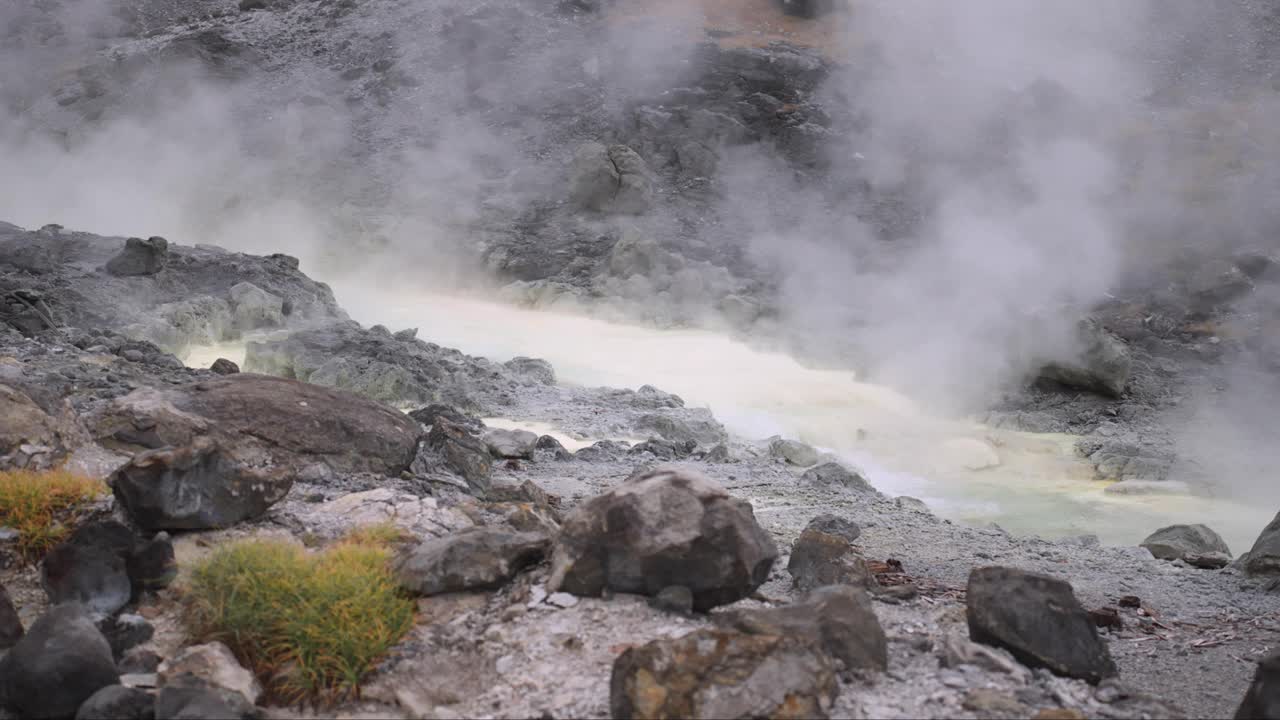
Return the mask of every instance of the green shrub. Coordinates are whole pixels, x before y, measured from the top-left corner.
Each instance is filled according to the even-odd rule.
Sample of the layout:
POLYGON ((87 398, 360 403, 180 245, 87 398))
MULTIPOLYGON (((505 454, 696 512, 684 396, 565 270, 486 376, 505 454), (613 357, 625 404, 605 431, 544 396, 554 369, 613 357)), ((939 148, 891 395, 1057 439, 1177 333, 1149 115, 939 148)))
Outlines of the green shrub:
POLYGON ((401 592, 389 568, 390 552, 377 531, 347 539, 315 554, 288 542, 269 540, 240 541, 218 551, 194 568, 186 592, 188 629, 199 642, 221 640, 258 675, 273 697, 286 701, 336 702, 359 694, 360 683, 386 653, 413 625, 415 604, 401 592))
POLYGON ((30 563, 36 561, 68 535, 77 513, 83 506, 106 494, 107 488, 104 483, 60 469, 37 472, 21 470, 0 472, 0 525, 14 529, 18 532, 17 545, 19 554, 30 563))

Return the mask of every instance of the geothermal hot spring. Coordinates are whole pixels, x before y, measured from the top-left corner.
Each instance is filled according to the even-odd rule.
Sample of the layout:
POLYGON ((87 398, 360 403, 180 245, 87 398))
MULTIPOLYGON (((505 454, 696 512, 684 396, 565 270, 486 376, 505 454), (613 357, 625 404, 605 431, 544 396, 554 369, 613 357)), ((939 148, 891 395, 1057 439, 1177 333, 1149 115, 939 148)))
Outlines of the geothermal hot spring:
MULTIPOLYGON (((614 323, 566 313, 526 310, 495 303, 439 295, 381 294, 336 285, 339 301, 360 323, 417 328, 422 339, 502 362, 519 355, 545 358, 554 365, 560 383, 631 388, 649 384, 680 395, 689 407, 707 406, 731 433, 750 440, 777 435, 801 440, 836 455, 861 471, 882 493, 922 498, 939 516, 974 525, 994 522, 1010 532, 1052 538, 1095 533, 1104 543, 1135 544, 1156 528, 1175 523, 1205 523, 1218 530, 1236 553, 1248 548, 1271 512, 1221 499, 1184 495, 1125 496, 1104 493, 1108 483, 1094 480, 1092 467, 1074 453, 1075 436, 1030 433, 990 428, 971 420, 933 416, 891 388, 857 381, 853 372, 810 369, 785 354, 759 351, 719 333, 695 330, 662 330, 614 323)), ((187 358, 188 365, 205 367, 219 356, 243 361, 243 346, 201 348, 187 358)), ((491 424, 553 432, 573 449, 584 446, 548 425, 485 420, 491 424)))

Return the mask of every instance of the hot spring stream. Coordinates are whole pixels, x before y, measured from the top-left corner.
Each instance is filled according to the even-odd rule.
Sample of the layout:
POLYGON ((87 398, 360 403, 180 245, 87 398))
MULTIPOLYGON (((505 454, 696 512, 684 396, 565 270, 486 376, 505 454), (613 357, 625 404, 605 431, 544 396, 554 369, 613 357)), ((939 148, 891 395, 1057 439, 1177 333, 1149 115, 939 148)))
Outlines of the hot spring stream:
MULTIPOLYGON (((931 416, 906 397, 886 387, 856 381, 852 372, 808 369, 787 355, 760 351, 722 335, 704 331, 664 331, 559 313, 523 310, 509 306, 436 295, 371 295, 367 289, 345 293, 337 286, 340 301, 358 322, 398 328, 418 327, 421 339, 500 361, 519 355, 545 358, 554 365, 560 383, 631 388, 647 384, 681 395, 689 406, 707 406, 732 433, 751 440, 776 435, 798 439, 835 454, 857 468, 884 494, 920 497, 940 516, 971 524, 994 522, 1011 532, 1051 538, 1093 533, 1106 543, 1134 544, 1157 528, 1178 522, 1205 523, 1216 529, 1236 553, 1246 551, 1275 508, 1252 508, 1224 500, 1185 496, 1124 496, 1103 493, 1107 483, 1093 480, 1092 468, 1073 452, 1074 436, 1029 433, 989 428, 975 422, 931 416)), ((201 348, 187 363, 205 366, 220 354, 241 361, 244 348, 201 348)))

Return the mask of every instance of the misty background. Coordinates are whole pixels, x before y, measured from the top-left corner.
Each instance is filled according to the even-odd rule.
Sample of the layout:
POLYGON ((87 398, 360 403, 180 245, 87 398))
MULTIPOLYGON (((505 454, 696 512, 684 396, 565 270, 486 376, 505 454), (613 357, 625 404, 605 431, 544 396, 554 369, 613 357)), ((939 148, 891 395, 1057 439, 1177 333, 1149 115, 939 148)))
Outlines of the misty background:
MULTIPOLYGON (((0 218, 29 228, 55 222, 72 229, 297 255, 308 273, 331 282, 495 294, 513 282, 585 277, 579 305, 637 322, 724 327, 719 294, 741 295, 760 310, 734 332, 861 372, 948 412, 978 412, 1022 384, 1041 362, 1079 353, 1073 329, 1082 314, 1138 295, 1169 298, 1170 314, 1192 318, 1181 297, 1215 262, 1280 253, 1279 7, 1275 2, 1206 3, 1195 0, 860 2, 814 26, 791 25, 826 58, 803 95, 826 115, 806 161, 772 140, 716 131, 696 172, 691 154, 644 147, 641 122, 685 90, 705 86, 707 45, 762 44, 781 38, 771 2, 603 2, 328 0, 267 2, 260 11, 242 12, 230 0, 13 0, 0 7, 0 218), (656 174, 655 206, 641 216, 582 216, 565 205, 567 170, 576 147, 591 140, 632 144, 656 174), (621 237, 648 239, 682 258, 680 287, 660 278, 603 280, 597 263, 621 237)), ((1267 487, 1279 453, 1268 438, 1278 386, 1273 345, 1245 343, 1167 416, 1190 463, 1233 491, 1267 487)), ((1241 313, 1272 329, 1280 303, 1275 286, 1258 284, 1241 313)))

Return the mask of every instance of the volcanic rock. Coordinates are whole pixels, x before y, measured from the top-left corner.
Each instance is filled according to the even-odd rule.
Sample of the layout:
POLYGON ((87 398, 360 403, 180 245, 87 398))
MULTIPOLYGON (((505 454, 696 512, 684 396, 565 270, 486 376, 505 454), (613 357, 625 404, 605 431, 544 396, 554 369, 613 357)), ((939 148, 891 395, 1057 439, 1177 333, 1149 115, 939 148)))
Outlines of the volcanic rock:
POLYGON ((521 570, 542 560, 550 543, 547 535, 537 532, 514 532, 497 526, 482 526, 426 541, 399 556, 393 566, 400 582, 406 590, 422 595, 431 595, 468 590, 493 589, 502 586, 521 570))
POLYGON ((490 486, 490 477, 492 466, 489 450, 483 441, 471 434, 464 428, 441 418, 437 418, 427 438, 426 445, 443 456, 446 465, 461 476, 477 495, 483 496, 490 486))
POLYGON ((1264 528, 1248 554, 1242 559, 1245 572, 1252 575, 1280 575, 1280 513, 1264 528))
POLYGON ((625 651, 614 663, 610 687, 610 716, 624 720, 635 718, 697 718, 707 719, 827 717, 839 689, 834 670, 825 653, 808 639, 775 635, 755 635, 719 630, 702 629, 675 639, 660 639, 625 651))
POLYGON ((73 602, 83 603, 91 612, 110 615, 125 606, 133 595, 124 556, 109 548, 86 546, 66 541, 48 552, 42 562, 41 569, 42 582, 52 605, 73 602))
POLYGON ((0 659, 0 696, 6 707, 21 716, 33 718, 72 717, 82 703, 103 687, 118 684, 119 678, 109 644, 94 624, 84 606, 70 603, 53 607, 33 624, 25 636, 0 659))
POLYGON ((842 486, 861 492, 875 492, 873 488, 868 481, 859 474, 848 469, 838 463, 830 462, 809 468, 801 476, 801 482, 805 484, 827 486, 842 486))
POLYGON ((548 590, 598 597, 604 590, 653 596, 669 586, 686 586, 693 594, 695 610, 704 611, 748 596, 767 579, 778 552, 769 533, 759 526, 749 503, 735 498, 703 475, 685 470, 659 469, 628 480, 612 490, 579 505, 566 520, 554 544, 548 590))
POLYGON ((1224 540, 1210 528, 1201 524, 1194 525, 1174 525, 1159 529, 1144 540, 1140 546, 1150 551, 1155 558, 1165 560, 1186 560, 1188 556, 1212 553, 1223 553, 1230 557, 1230 551, 1224 540))
POLYGON ((887 667, 887 639, 865 589, 843 585, 832 585, 815 590, 796 603, 783 607, 767 609, 739 609, 717 616, 717 621, 736 630, 758 635, 796 636, 805 638, 821 647, 831 656, 841 661, 846 669, 866 669, 884 671, 887 667))
POLYGON ((1107 331, 1094 319, 1086 318, 1077 323, 1076 334, 1078 345, 1081 349, 1078 356, 1073 360, 1048 363, 1040 371, 1040 376, 1069 386, 1097 392, 1108 396, 1117 397, 1122 395, 1130 377, 1132 362, 1131 353, 1124 341, 1107 331))
POLYGON ((493 457, 501 459, 526 459, 531 458, 539 437, 534 433, 524 430, 491 429, 484 432, 481 437, 493 457))
POLYGON ((5 587, 0 584, 0 650, 10 648, 20 640, 25 632, 20 618, 5 587))
POLYGON ((866 588, 876 586, 876 581, 864 559, 852 546, 848 537, 852 529, 827 521, 828 516, 821 516, 810 523, 795 542, 792 547, 787 569, 792 576, 795 587, 803 591, 813 590, 823 586, 837 584, 851 585, 866 588))
POLYGON ((158 679, 161 689, 170 684, 188 685, 193 678, 206 687, 223 689, 237 694, 253 705, 262 693, 262 687, 252 673, 240 665, 228 647, 219 641, 206 644, 191 646, 184 649, 175 656, 161 663, 158 670, 158 679))
POLYGON ((971 573, 967 589, 967 617, 972 640, 1008 649, 1018 660, 1032 667, 1044 667, 1056 674, 1096 682, 1118 673, 1107 646, 1099 636, 1090 617, 1077 600, 1070 584, 1048 576, 1005 567, 975 568, 971 573))
POLYGON ((1269 719, 1280 718, 1280 650, 1272 653, 1259 662, 1252 682, 1235 715, 1236 720, 1269 719))
POLYGON ((127 239, 124 249, 106 263, 105 268, 109 274, 122 277, 148 275, 154 275, 164 268, 168 260, 168 243, 163 237, 152 237, 146 240, 134 237, 127 239))
POLYGON ((154 711, 155 699, 149 692, 136 688, 128 688, 121 685, 110 685, 99 690, 81 704, 75 715, 76 720, 150 720, 155 717, 154 711))
POLYGON ((809 467, 818 463, 820 459, 818 452, 810 446, 798 441, 779 438, 774 438, 769 444, 769 453, 774 457, 784 459, 787 463, 800 467, 809 467))
POLYGON ((234 362, 225 358, 217 358, 209 368, 214 373, 220 375, 227 375, 238 374, 240 370, 239 366, 234 362))

